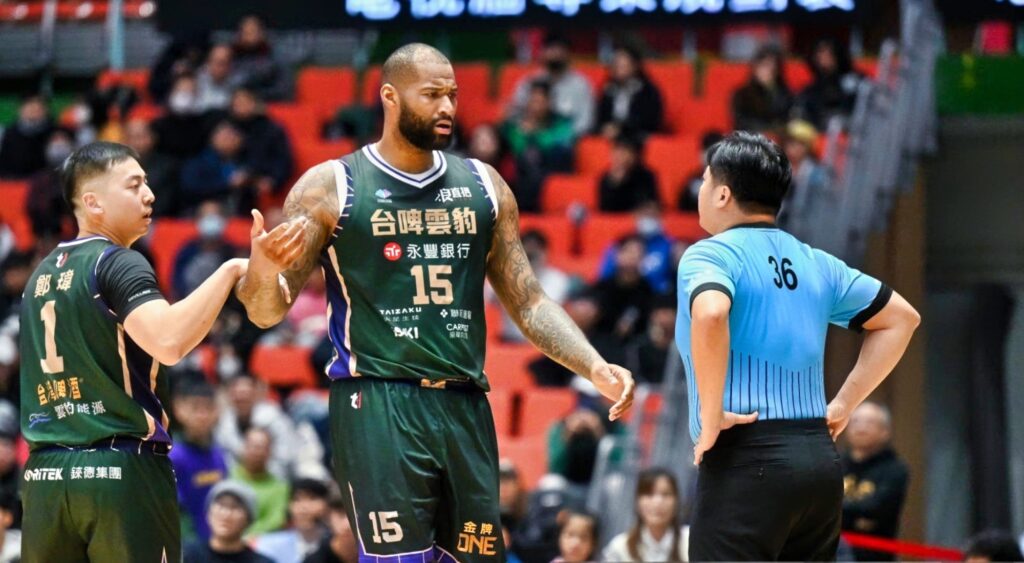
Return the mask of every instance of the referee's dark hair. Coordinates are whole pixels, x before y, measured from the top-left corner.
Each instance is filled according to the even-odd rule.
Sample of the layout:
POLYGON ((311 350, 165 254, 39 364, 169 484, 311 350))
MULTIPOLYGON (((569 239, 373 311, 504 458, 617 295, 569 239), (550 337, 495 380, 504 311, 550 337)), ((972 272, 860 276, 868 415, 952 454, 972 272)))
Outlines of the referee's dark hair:
POLYGON ((80 184, 99 174, 104 173, 114 166, 130 158, 140 159, 138 153, 132 148, 122 144, 102 141, 97 141, 86 144, 74 151, 59 168, 60 178, 64 200, 73 212, 75 208, 74 199, 80 184))
POLYGON ((741 208, 748 212, 777 214, 791 183, 792 173, 789 161, 781 147, 762 135, 743 131, 736 131, 709 148, 707 162, 715 185, 727 185, 741 208))

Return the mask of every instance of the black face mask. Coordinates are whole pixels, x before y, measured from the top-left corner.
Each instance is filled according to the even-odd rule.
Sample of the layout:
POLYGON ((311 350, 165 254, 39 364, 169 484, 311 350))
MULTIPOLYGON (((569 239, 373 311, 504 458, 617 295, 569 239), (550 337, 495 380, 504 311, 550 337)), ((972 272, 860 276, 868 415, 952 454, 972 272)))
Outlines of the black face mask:
POLYGON ((448 146, 452 135, 439 135, 433 130, 439 120, 424 119, 418 116, 399 99, 401 111, 398 124, 400 133, 409 143, 418 148, 425 151, 440 150, 448 146))
POLYGON ((546 61, 546 67, 549 72, 557 74, 562 72, 566 70, 568 66, 568 61, 560 59, 555 59, 546 61))

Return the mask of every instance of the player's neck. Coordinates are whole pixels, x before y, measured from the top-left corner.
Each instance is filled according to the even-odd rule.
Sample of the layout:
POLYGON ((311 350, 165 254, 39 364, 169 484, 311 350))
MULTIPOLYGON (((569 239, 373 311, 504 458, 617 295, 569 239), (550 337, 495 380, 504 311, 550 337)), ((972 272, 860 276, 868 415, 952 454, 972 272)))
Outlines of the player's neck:
POLYGON ((126 248, 130 247, 134 240, 127 240, 122 237, 117 236, 114 232, 102 226, 96 225, 91 225, 79 223, 79 232, 76 239, 80 239, 97 236, 101 236, 106 238, 115 244, 126 248))
POLYGON ((428 170, 434 165, 433 151, 425 151, 413 145, 399 135, 385 133, 376 145, 376 150, 389 165, 403 172, 414 174, 418 174, 428 170))
POLYGON ((755 224, 763 225, 767 224, 776 225, 776 215, 765 213, 756 214, 738 213, 724 218, 720 225, 717 234, 739 226, 755 224))

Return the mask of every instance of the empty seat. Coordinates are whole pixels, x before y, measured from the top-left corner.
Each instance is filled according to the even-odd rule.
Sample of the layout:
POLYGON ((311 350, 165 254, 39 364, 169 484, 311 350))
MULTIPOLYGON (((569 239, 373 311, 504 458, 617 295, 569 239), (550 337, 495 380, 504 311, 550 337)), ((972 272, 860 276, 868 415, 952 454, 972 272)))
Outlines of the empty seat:
POLYGON ((492 388, 516 391, 534 388, 534 381, 528 367, 530 363, 539 357, 540 353, 532 344, 503 344, 495 343, 488 346, 485 361, 485 371, 492 388))
POLYGON ((645 146, 645 162, 657 175, 659 193, 662 203, 667 209, 675 206, 682 183, 691 173, 699 167, 701 162, 700 145, 698 140, 695 136, 687 135, 669 136, 655 135, 650 137, 645 146))
POLYGON ((680 132, 685 126, 686 116, 684 112, 685 101, 693 98, 693 72, 692 67, 689 63, 678 61, 650 62, 645 65, 645 70, 651 80, 658 89, 662 98, 665 124, 668 131, 680 132))
POLYGON ((510 391, 502 389, 493 390, 487 394, 494 421, 496 434, 500 437, 505 437, 512 436, 514 413, 514 394, 510 391))
POLYGON ((665 233, 674 239, 692 243, 710 236, 704 229, 700 227, 698 214, 693 212, 681 212, 677 213, 666 214, 663 218, 663 222, 665 233))
POLYGON ((577 256, 561 255, 550 255, 549 262, 552 266, 557 268, 570 275, 576 276, 588 283, 592 283, 596 281, 600 272, 600 267, 603 257, 599 254, 594 254, 590 255, 577 256))
POLYGON ((356 150, 356 144, 347 138, 334 141, 306 140, 294 143, 295 163, 295 171, 296 177, 302 174, 310 168, 325 161, 339 158, 356 150))
POLYGON ((317 376, 312 367, 310 360, 310 349, 296 346, 263 346, 259 345, 254 348, 250 363, 250 369, 255 376, 273 387, 297 388, 304 388, 315 387, 317 376))
POLYGON ((541 199, 541 206, 544 213, 559 214, 564 213, 572 204, 581 204, 587 209, 596 209, 598 201, 597 181, 594 177, 581 175, 553 174, 547 177, 542 188, 541 199))
POLYGON ((29 186, 27 182, 19 181, 0 181, 0 202, 4 202, 0 207, 0 223, 6 223, 11 229, 15 239, 15 243, 18 248, 24 250, 30 248, 35 240, 31 227, 31 223, 26 212, 26 204, 29 186))
POLYGON ((684 134, 694 135, 699 138, 710 131, 717 131, 724 134, 732 130, 733 117, 730 102, 731 98, 721 101, 704 98, 696 98, 683 100, 683 116, 681 125, 677 132, 684 134))
POLYGON ((352 69, 339 67, 306 67, 299 72, 296 85, 296 100, 300 104, 315 108, 317 118, 321 121, 331 118, 339 108, 352 104, 355 99, 356 83, 355 74, 352 69))
POLYGON ((533 230, 539 231, 548 239, 548 256, 569 254, 571 250, 574 227, 569 219, 561 215, 557 216, 530 214, 522 214, 520 218, 520 232, 524 233, 533 230))
POLYGON ((585 175, 599 177, 607 171, 609 167, 612 144, 606 137, 595 135, 582 138, 577 143, 575 156, 577 173, 585 175))
POLYGON ((600 256, 611 245, 619 239, 636 231, 634 216, 627 214, 594 214, 587 219, 583 226, 582 237, 582 251, 584 256, 593 255, 600 256))
POLYGON ((286 103, 267 104, 267 113, 269 117, 283 127, 289 136, 289 140, 294 144, 306 140, 320 139, 320 129, 315 107, 286 103))
POLYGON ((812 82, 813 76, 810 69, 806 63, 800 60, 794 59, 786 61, 784 68, 784 78, 787 86, 794 95, 798 94, 812 82))
POLYGON ((527 437, 515 438, 499 436, 498 445, 499 458, 511 460, 518 470, 522 486, 529 490, 534 489, 541 478, 548 473, 548 450, 547 437, 543 435, 527 437))
POLYGON ((597 62, 577 62, 570 67, 583 75, 589 82, 593 91, 595 98, 599 95, 608 76, 608 71, 606 66, 597 62))
POLYGON ((537 65, 529 64, 525 65, 521 64, 505 64, 500 69, 499 74, 497 99, 505 105, 513 98, 516 88, 521 80, 540 71, 541 67, 537 65))
POLYGON ((376 106, 379 102, 379 95, 381 84, 381 70, 380 66, 372 66, 366 68, 362 74, 360 90, 361 94, 359 99, 363 105, 370 107, 376 106))
POLYGON ((705 72, 703 94, 703 99, 715 101, 729 105, 734 92, 747 82, 750 76, 750 66, 746 63, 719 61, 710 61, 705 72))
POLYGON ((577 406, 577 395, 574 390, 566 388, 538 388, 522 395, 522 406, 519 423, 519 435, 523 437, 538 436, 546 436, 551 427, 558 423, 577 406))

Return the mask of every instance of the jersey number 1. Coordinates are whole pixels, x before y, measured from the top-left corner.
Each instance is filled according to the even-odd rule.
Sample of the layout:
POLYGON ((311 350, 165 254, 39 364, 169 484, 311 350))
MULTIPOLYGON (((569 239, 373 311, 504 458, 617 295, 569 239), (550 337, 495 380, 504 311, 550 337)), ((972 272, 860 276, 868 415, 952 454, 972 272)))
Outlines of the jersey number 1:
POLYGON ((41 363, 42 371, 47 374, 52 374, 64 372, 64 361, 63 357, 58 355, 56 346, 55 333, 57 319, 56 316, 56 301, 47 301, 43 306, 41 310, 41 316, 44 326, 45 338, 44 336, 45 357, 41 359, 41 363))
POLYGON ((423 265, 412 266, 411 273, 415 280, 416 290, 413 300, 413 305, 426 305, 432 303, 436 305, 447 305, 453 303, 453 287, 451 281, 440 276, 452 274, 452 269, 450 265, 431 265, 426 268, 429 276, 430 295, 427 294, 424 267, 423 265))

